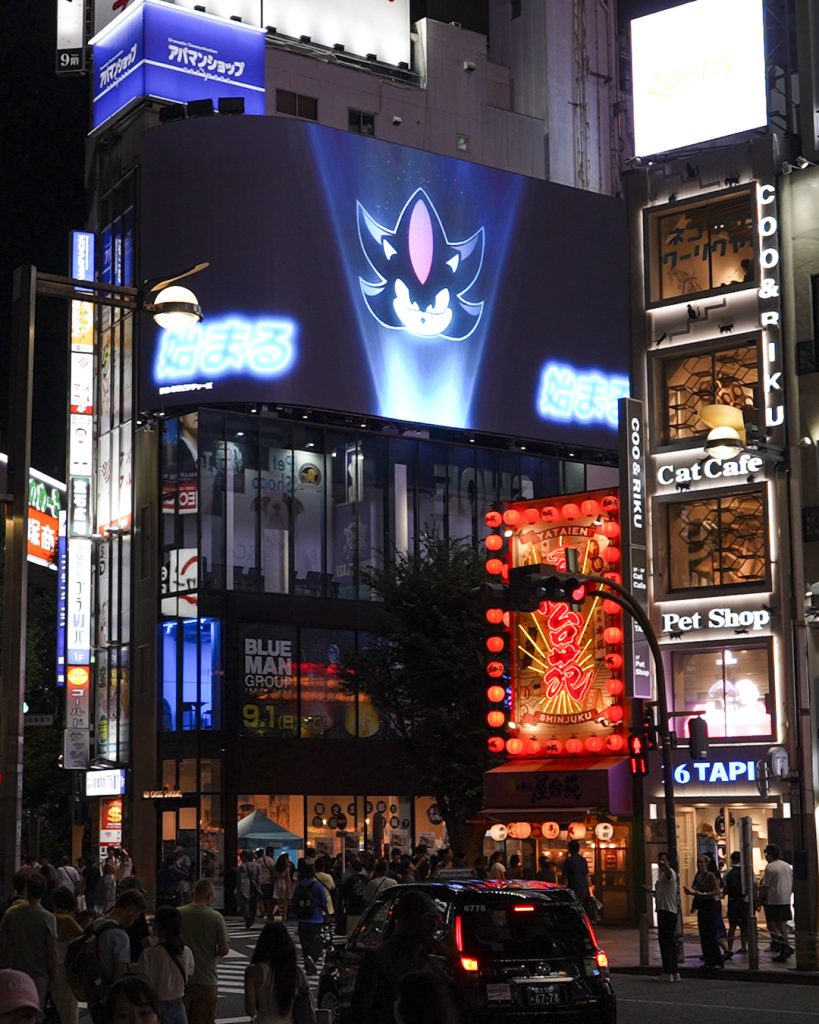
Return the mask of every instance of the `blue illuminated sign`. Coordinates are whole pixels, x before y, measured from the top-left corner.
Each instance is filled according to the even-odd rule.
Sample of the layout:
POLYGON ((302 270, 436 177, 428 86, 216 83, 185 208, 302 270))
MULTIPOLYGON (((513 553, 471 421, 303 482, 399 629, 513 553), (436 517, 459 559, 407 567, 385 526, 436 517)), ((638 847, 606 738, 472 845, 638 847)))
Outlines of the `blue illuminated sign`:
POLYGON ((179 391, 204 389, 215 380, 233 375, 248 375, 254 378, 273 379, 286 375, 296 360, 296 327, 290 320, 264 319, 253 320, 231 316, 220 319, 210 319, 183 332, 164 330, 160 335, 154 370, 154 378, 161 394, 179 391))
POLYGON ((373 317, 384 327, 405 330, 417 338, 442 338, 459 341, 469 337, 477 327, 483 311, 484 302, 470 302, 464 297, 478 278, 483 261, 484 229, 480 229, 463 242, 450 242, 436 210, 423 188, 418 188, 404 206, 393 229, 384 228, 367 212, 361 203, 357 202, 359 239, 366 259, 378 277, 374 283, 359 278, 364 300, 373 317))
POLYGON ((618 399, 629 396, 629 378, 622 375, 611 375, 595 370, 584 371, 563 363, 549 362, 542 368, 537 398, 537 413, 542 419, 584 424, 599 423, 616 429, 618 424, 618 399))
POLYGON ((97 128, 135 101, 148 97, 184 103, 193 100, 244 97, 246 113, 264 114, 264 29, 217 18, 158 0, 137 0, 136 4, 117 16, 92 40, 94 72, 93 112, 92 127, 97 128))

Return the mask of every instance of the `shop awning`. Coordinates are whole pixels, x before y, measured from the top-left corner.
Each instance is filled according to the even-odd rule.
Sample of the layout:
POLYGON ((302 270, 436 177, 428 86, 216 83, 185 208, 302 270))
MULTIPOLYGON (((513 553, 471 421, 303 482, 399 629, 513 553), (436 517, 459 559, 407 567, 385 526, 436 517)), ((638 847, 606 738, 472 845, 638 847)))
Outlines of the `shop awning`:
POLYGON ((600 811, 620 815, 631 815, 633 811, 633 786, 627 757, 617 758, 558 758, 527 761, 513 761, 484 773, 484 790, 485 806, 480 815, 495 821, 530 820, 545 820, 556 811, 600 811))

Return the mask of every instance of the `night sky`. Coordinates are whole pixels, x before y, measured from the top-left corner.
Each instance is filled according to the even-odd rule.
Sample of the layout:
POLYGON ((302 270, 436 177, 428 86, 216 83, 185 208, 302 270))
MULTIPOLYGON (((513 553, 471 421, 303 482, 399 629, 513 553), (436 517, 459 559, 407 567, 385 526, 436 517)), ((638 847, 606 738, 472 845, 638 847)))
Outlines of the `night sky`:
MULTIPOLYGON (((12 277, 15 266, 31 263, 43 271, 68 273, 68 231, 83 224, 85 209, 83 190, 84 137, 86 132, 88 80, 59 78, 55 75, 56 17, 53 0, 2 0, 0 7, 0 37, 4 42, 0 71, 2 110, 0 117, 0 181, 2 240, 0 244, 0 385, 2 389, 3 448, 7 449, 5 419, 12 277)), ((62 479, 65 473, 66 303, 52 300, 38 303, 39 328, 35 359, 35 420, 32 463, 38 468, 62 479)))

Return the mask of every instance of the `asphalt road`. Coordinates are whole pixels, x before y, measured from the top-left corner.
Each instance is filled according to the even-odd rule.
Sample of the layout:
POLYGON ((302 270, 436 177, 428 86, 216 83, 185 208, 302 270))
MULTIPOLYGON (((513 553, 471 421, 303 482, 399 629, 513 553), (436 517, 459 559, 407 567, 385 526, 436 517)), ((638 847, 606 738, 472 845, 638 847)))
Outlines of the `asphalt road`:
MULTIPOLYGON (((714 979, 686 979, 677 984, 661 983, 653 976, 615 974, 613 979, 618 999, 618 1024, 648 1024, 655 1021, 664 1024, 804 1024, 819 1024, 819 987, 790 984, 714 979)), ((232 918, 228 923, 231 952, 219 962, 220 994, 217 1010, 217 1024, 248 1024, 243 1001, 243 977, 261 927, 261 921, 248 932, 241 923, 232 918)), ((290 931, 295 934, 295 926, 290 924, 290 931)), ((315 978, 310 986, 315 992, 315 978)))
POLYGON ((678 984, 661 983, 653 977, 616 974, 613 979, 618 1000, 618 1024, 645 1024, 656 1021, 665 1024, 769 1024, 809 1024, 819 1021, 819 991, 818 987, 792 984, 758 983, 747 981, 724 981, 720 979, 685 979, 678 984))

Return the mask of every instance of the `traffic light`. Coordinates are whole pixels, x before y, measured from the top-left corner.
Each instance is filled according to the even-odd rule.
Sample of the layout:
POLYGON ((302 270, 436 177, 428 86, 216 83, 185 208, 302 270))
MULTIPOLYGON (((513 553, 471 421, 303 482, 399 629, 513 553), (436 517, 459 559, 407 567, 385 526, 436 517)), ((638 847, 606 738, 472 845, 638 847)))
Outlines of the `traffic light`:
POLYGON ((657 729, 653 709, 647 707, 644 711, 642 721, 642 732, 646 749, 652 751, 658 749, 658 740, 657 729))
POLYGON ((536 610, 544 599, 541 595, 540 586, 541 581, 540 576, 541 567, 537 565, 528 565, 509 569, 509 607, 516 610, 532 612, 536 610))
POLYGON ((548 575, 542 576, 539 582, 542 601, 567 603, 573 611, 580 611, 586 596, 586 588, 593 585, 583 580, 578 574, 578 553, 576 548, 565 547, 566 572, 555 570, 548 575))
POLYGON ((631 733, 628 737, 628 748, 631 774, 637 776, 644 776, 648 774, 648 763, 646 746, 644 738, 640 733, 631 733))
POLYGON ((688 720, 689 738, 689 751, 693 760, 702 760, 707 757, 709 748, 707 723, 701 716, 693 717, 688 720))

